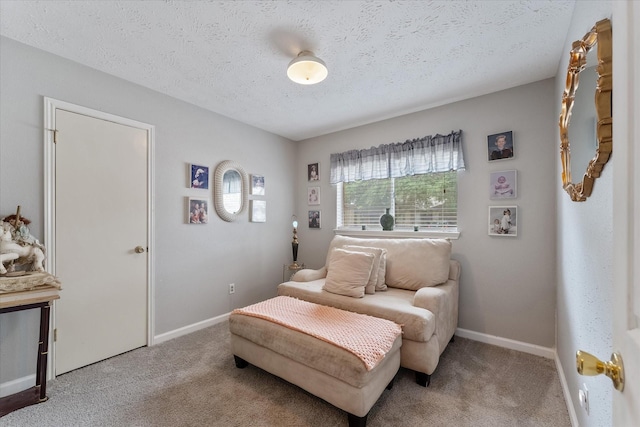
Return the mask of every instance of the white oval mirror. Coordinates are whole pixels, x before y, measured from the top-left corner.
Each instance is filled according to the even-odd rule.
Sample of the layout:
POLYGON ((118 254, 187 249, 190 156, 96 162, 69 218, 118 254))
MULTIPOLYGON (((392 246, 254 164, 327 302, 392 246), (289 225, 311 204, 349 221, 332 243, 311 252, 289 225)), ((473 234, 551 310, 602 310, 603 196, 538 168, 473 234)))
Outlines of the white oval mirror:
POLYGON ((248 176, 242 167, 238 164, 232 161, 224 161, 216 167, 214 179, 214 203, 217 214, 224 220, 230 222, 235 220, 244 210, 248 203, 248 176))

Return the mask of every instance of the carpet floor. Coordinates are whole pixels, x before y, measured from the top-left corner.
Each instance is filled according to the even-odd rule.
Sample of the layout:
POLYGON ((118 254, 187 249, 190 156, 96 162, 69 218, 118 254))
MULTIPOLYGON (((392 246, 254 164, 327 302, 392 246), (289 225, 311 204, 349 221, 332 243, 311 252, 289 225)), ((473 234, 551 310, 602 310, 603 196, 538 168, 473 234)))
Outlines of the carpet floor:
MULTIPOLYGON (((49 426, 53 427, 126 426, 301 426, 347 426, 347 418, 344 412, 305 391, 253 366, 237 370, 230 352, 228 322, 224 322, 152 347, 144 347, 57 377, 48 383, 48 401, 13 412, 0 419, 0 426, 49 426)), ((562 427, 571 425, 557 372, 552 360, 457 337, 443 353, 428 388, 417 386, 412 371, 401 368, 392 389, 385 391, 369 413, 367 425, 371 427, 392 426, 488 426, 553 426, 562 427)))

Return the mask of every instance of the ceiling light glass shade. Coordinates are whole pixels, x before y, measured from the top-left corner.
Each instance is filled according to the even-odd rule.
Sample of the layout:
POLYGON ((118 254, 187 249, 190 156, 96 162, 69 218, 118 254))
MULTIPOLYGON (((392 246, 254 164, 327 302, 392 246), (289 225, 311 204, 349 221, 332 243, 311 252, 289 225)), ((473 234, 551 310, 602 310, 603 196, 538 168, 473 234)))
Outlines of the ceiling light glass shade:
POLYGON ((288 67, 287 72, 288 77, 293 81, 300 84, 306 84, 306 85, 319 83, 327 77, 328 71, 324 62, 320 59, 314 56, 312 52, 308 51, 301 51, 296 58, 291 61, 288 67))

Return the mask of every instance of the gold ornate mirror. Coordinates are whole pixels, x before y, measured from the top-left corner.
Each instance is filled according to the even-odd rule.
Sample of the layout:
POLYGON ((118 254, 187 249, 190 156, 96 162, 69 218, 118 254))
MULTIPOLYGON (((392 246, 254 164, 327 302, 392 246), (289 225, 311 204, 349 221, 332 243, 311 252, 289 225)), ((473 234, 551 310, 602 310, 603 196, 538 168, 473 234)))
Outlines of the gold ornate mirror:
MULTIPOLYGON (((572 45, 570 56, 565 89, 563 94, 560 119, 559 124, 560 128, 562 175, 562 186, 570 196, 572 201, 584 201, 591 195, 595 179, 599 177, 604 166, 609 159, 612 151, 612 32, 610 19, 599 20, 595 25, 581 40, 575 41, 572 45), (575 102, 579 83, 580 73, 584 71, 587 66, 587 55, 596 46, 597 54, 595 97, 595 141, 590 142, 579 138, 572 141, 574 148, 595 145, 595 155, 588 163, 582 181, 578 183, 572 183, 569 131, 569 126, 573 108, 579 105, 575 102)), ((589 93, 589 87, 582 87, 581 92, 585 90, 589 93)))

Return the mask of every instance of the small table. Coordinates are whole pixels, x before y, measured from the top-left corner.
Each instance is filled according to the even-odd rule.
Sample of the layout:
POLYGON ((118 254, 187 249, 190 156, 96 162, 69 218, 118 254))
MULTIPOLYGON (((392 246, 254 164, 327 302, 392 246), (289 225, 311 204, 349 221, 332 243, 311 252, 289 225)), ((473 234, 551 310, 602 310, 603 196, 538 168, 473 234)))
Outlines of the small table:
POLYGON ((299 263, 296 267, 292 267, 292 265, 287 264, 283 264, 283 282, 288 281, 290 280, 293 275, 294 274, 298 271, 299 271, 305 268, 305 267, 304 263, 299 263), (288 278, 287 275, 287 271, 288 273, 288 278))
POLYGON ((49 332, 50 306, 53 300, 59 299, 59 287, 52 285, 43 285, 30 290, 4 293, 0 293, 0 313, 5 313, 40 308, 40 327, 35 386, 20 392, 0 398, 0 417, 18 409, 47 400, 46 391, 47 363, 49 332))

